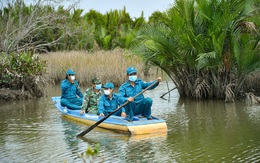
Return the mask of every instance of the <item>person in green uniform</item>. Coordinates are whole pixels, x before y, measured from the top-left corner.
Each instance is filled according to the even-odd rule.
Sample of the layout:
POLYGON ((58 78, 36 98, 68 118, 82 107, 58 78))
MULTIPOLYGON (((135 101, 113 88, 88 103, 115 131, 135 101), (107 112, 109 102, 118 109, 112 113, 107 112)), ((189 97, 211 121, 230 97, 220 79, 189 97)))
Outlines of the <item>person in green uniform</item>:
POLYGON ((83 101, 80 114, 87 113, 97 114, 98 112, 98 101, 100 97, 103 93, 103 91, 101 81, 99 78, 93 78, 92 81, 92 87, 86 89, 86 90, 83 97, 83 101))

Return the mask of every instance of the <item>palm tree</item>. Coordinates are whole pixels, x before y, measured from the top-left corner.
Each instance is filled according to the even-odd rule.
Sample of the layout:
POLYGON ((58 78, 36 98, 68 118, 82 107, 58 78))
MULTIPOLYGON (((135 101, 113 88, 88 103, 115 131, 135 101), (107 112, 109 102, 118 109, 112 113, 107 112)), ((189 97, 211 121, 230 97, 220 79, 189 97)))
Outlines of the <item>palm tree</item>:
POLYGON ((224 99, 227 101, 232 101, 240 96, 243 91, 243 86, 249 73, 259 70, 260 57, 259 50, 259 33, 253 22, 247 22, 251 17, 259 17, 259 13, 255 12, 254 3, 250 0, 225 0, 221 1, 215 0, 210 1, 204 0, 176 0, 175 6, 167 10, 164 14, 163 19, 160 23, 147 25, 142 28, 137 34, 136 38, 136 42, 131 48, 135 54, 138 54, 146 60, 163 69, 175 83, 181 97, 187 97, 199 99, 204 98, 215 98, 224 99), (249 24, 254 30, 248 31, 249 24))

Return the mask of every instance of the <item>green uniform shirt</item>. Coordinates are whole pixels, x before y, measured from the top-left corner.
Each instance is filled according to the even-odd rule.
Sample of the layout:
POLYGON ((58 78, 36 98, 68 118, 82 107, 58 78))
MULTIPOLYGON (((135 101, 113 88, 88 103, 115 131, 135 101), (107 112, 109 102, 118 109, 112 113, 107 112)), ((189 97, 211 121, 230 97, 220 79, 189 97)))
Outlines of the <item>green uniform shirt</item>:
POLYGON ((98 101, 100 97, 103 93, 103 90, 102 89, 97 92, 98 93, 94 92, 94 91, 93 87, 89 88, 85 91, 83 98, 82 110, 86 110, 86 112, 96 114, 98 113, 98 101))

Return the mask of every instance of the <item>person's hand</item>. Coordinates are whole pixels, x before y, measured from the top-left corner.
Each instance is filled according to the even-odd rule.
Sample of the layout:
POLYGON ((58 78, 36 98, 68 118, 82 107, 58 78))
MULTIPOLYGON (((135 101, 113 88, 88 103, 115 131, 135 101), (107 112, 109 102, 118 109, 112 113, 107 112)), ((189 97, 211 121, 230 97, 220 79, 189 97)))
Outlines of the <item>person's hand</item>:
POLYGON ((103 117, 105 115, 102 113, 98 115, 101 116, 103 117))
POLYGON ((124 112, 122 112, 121 115, 121 117, 126 117, 126 113, 124 112))
POLYGON ((159 76, 157 79, 158 82, 161 82, 162 80, 161 76, 160 78, 159 76))
POLYGON ((85 114, 85 110, 81 110, 80 113, 81 116, 84 112, 85 114))
POLYGON ((134 101, 134 98, 133 97, 129 97, 128 100, 130 102, 134 101))

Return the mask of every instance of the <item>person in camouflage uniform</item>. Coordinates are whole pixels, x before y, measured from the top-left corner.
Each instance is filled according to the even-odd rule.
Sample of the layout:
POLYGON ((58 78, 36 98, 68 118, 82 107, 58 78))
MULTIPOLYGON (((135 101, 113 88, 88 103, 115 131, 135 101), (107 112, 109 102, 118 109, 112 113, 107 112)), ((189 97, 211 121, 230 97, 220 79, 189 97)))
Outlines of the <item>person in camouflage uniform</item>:
POLYGON ((103 89, 100 88, 102 87, 101 80, 98 78, 93 78, 92 81, 92 87, 86 89, 86 90, 83 97, 83 101, 80 114, 87 113, 97 114, 98 112, 98 101, 100 97, 103 93, 103 89))

